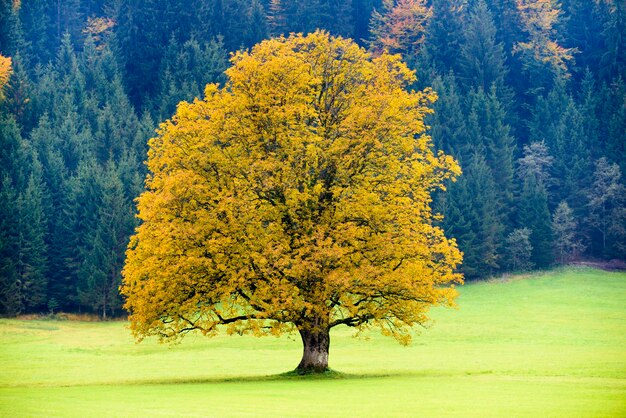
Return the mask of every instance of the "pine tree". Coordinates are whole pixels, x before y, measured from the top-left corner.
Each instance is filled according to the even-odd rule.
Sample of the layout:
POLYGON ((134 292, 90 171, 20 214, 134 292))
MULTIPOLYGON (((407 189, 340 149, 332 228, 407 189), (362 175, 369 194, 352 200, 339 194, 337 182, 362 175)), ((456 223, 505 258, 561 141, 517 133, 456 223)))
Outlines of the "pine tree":
POLYGON ((584 135, 584 117, 571 95, 566 92, 565 85, 565 80, 557 79, 553 89, 545 98, 539 98, 532 114, 533 118, 530 124, 531 141, 545 141, 546 146, 555 157, 552 166, 552 173, 555 179, 555 188, 551 191, 550 202, 551 207, 556 207, 559 201, 567 200, 578 215, 582 215, 582 209, 585 200, 584 195, 589 183, 588 174, 592 169, 591 156, 590 151, 593 145, 589 138, 584 135))
POLYGON ((7 56, 13 56, 19 49, 21 30, 18 16, 19 10, 19 6, 14 0, 0 0, 0 54, 7 56))
POLYGON ((607 80, 623 77, 626 72, 626 39, 623 38, 626 31, 626 4, 622 1, 604 1, 599 3, 599 7, 602 7, 602 12, 604 19, 602 19, 603 25, 602 35, 605 47, 600 62, 600 75, 607 80))
POLYGON ((252 0, 248 13, 247 19, 249 23, 245 33, 245 37, 244 38, 246 47, 250 47, 268 37, 269 33, 269 27, 266 15, 266 11, 263 4, 260 0, 252 0))
MULTIPOLYGON (((20 313, 23 309, 20 288, 20 284, 18 278, 16 262, 16 254, 14 244, 15 238, 18 234, 17 228, 18 220, 16 204, 18 196, 18 193, 8 175, 4 175, 0 180, 0 314, 5 315, 14 315, 20 313)), ((2 127, 0 127, 0 136, 3 136, 2 127)))
POLYGON ((576 65, 573 67, 580 76, 590 69, 597 74, 601 71, 602 56, 606 48, 603 33, 604 27, 608 16, 605 12, 605 7, 604 2, 583 0, 567 0, 564 4, 564 8, 568 17, 565 23, 566 31, 566 41, 568 47, 575 48, 578 52, 576 59, 576 65))

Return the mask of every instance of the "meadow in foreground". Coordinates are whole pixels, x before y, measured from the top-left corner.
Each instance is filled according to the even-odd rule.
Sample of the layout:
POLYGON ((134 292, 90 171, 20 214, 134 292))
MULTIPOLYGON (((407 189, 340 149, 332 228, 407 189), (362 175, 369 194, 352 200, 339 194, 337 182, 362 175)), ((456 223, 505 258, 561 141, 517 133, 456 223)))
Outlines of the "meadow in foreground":
POLYGON ((84 322, 41 320, 0 320, 0 416, 409 416, 626 416, 626 274, 573 268, 537 275, 470 284, 460 288, 459 310, 434 310, 435 325, 416 336, 411 347, 399 347, 394 340, 372 333, 356 340, 346 328, 332 331, 330 365, 336 372, 320 377, 299 377, 284 373, 294 368, 302 354, 298 336, 280 338, 220 337, 210 339, 192 335, 176 346, 161 345, 151 340, 135 345, 124 322, 84 322))

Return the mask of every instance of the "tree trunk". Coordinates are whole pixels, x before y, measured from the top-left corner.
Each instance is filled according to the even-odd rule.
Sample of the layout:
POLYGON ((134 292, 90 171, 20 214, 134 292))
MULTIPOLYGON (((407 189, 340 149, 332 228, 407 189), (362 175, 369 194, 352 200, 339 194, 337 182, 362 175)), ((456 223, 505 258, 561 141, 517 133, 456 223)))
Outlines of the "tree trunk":
POLYGON ((329 330, 327 327, 321 328, 316 327, 312 328, 303 327, 299 329, 303 344, 303 354, 302 359, 296 370, 298 374, 322 373, 328 370, 328 358, 330 341, 329 330))

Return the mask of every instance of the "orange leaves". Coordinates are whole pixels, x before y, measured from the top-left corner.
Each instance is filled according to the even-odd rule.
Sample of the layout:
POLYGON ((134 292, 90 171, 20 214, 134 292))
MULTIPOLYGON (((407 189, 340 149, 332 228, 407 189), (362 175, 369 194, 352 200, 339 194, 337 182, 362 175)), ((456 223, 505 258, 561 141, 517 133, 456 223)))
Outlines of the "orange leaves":
POLYGON ((408 54, 415 53, 424 40, 424 35, 427 23, 432 16, 432 8, 428 6, 425 0, 383 0, 383 12, 374 11, 372 15, 371 30, 372 39, 371 46, 372 51, 377 55, 385 51, 395 53, 399 52, 408 54))
POLYGON ((458 250, 431 221, 430 192, 461 171, 450 156, 433 154, 423 120, 436 96, 432 91, 414 92, 405 89, 416 77, 397 56, 384 53, 375 59, 352 42, 317 32, 262 42, 250 51, 234 54, 225 87, 207 86, 205 100, 180 104, 174 119, 161 125, 158 136, 150 141, 148 190, 139 199, 139 216, 143 221, 129 247, 122 289, 136 336, 157 335, 170 339, 193 328, 211 335, 219 324, 228 324, 228 332, 277 333, 315 317, 331 323, 343 320, 356 327, 379 325, 404 342, 409 326, 426 321, 425 312, 430 304, 452 303, 450 284, 462 280, 454 271, 462 258, 458 250))

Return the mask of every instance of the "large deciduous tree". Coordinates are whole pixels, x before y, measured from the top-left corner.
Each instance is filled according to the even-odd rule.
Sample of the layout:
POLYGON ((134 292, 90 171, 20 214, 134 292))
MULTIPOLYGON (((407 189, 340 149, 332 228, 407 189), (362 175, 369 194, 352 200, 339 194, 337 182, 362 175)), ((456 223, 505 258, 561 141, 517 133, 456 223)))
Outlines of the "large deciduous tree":
POLYGON ((141 223, 129 245, 122 288, 133 331, 138 338, 155 335, 169 341, 195 329, 212 336, 222 324, 231 332, 265 335, 298 329, 305 348, 298 372, 321 372, 328 368, 329 329, 343 324, 360 330, 374 326, 408 344, 411 326, 425 323, 431 305, 452 305, 461 276, 454 270, 462 259, 454 241, 448 240, 434 223, 430 193, 460 172, 455 160, 441 153, 435 155, 423 121, 436 94, 429 90, 418 92, 406 90, 415 77, 396 55, 382 54, 376 59, 352 42, 319 31, 307 36, 298 35, 261 42, 250 51, 234 54, 225 86, 207 85, 204 100, 180 104, 173 119, 161 125, 158 136, 150 141, 147 189, 137 201, 141 223))

